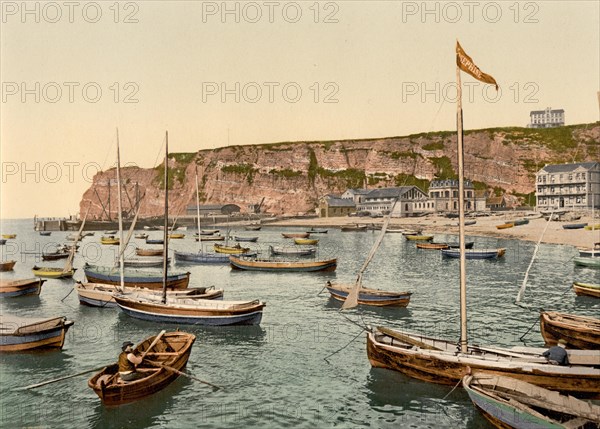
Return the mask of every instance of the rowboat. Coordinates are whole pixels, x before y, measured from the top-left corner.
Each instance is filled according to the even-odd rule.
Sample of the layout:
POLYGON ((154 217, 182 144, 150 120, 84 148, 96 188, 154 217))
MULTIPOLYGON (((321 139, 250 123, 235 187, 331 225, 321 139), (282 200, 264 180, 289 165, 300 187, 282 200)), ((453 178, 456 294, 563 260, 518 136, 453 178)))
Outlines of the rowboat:
POLYGON ((227 254, 200 252, 195 253, 191 252, 184 252, 174 251, 175 259, 178 262, 200 264, 229 264, 229 255, 227 254))
MULTIPOLYGON (((114 298, 114 293, 124 293, 143 292, 149 294, 154 294, 158 299, 162 293, 160 290, 143 288, 122 288, 116 285, 77 282, 75 286, 81 304, 96 307, 109 308, 118 306, 114 298)), ((200 288, 190 288, 168 291, 166 292, 167 302, 183 298, 192 299, 222 299, 224 290, 220 289, 199 287, 200 288)))
POLYGON ((313 255, 316 253, 317 249, 316 247, 306 247, 284 246, 273 246, 269 245, 269 250, 271 254, 276 255, 304 256, 313 255))
POLYGON ((583 228, 586 230, 599 230, 600 228, 600 224, 595 224, 593 225, 588 225, 583 228))
POLYGON ((14 239, 18 236, 15 234, 2 234, 2 238, 7 239, 14 239))
POLYGON ((514 225, 515 226, 520 226, 525 225, 529 223, 529 219, 528 219, 522 218, 524 219, 518 219, 512 222, 514 225))
POLYGON ((76 270, 74 267, 69 270, 65 270, 64 268, 52 267, 42 267, 34 266, 32 269, 34 275, 38 277, 53 278, 57 279, 60 278, 68 278, 73 277, 76 270))
POLYGON ((195 237, 195 240, 198 241, 223 241, 225 240, 225 236, 222 236, 218 234, 213 234, 215 235, 202 235, 198 237, 195 237))
POLYGON ((143 226, 143 229, 147 231, 156 231, 160 229, 156 226, 143 226))
POLYGON ((55 251, 57 252, 47 253, 43 253, 42 255, 42 259, 46 261, 53 260, 57 260, 66 258, 70 255, 68 251, 55 251))
MULTIPOLYGON (((600 350, 600 319, 596 319, 591 317, 581 316, 551 311, 546 311, 540 313, 540 328, 542 336, 547 346, 556 345, 559 339, 566 340, 568 348, 591 350, 600 350)), ((597 356, 596 363, 600 364, 597 356)))
POLYGON ((218 229, 210 229, 208 230, 200 229, 199 235, 198 233, 193 234, 195 235, 193 236, 204 235, 215 235, 213 234, 219 233, 220 230, 218 229))
MULTIPOLYGON (((376 289, 365 288, 361 287, 358 296, 358 304, 374 306, 406 307, 409 303, 412 292, 393 292, 376 289)), ((344 302, 355 285, 333 284, 328 281, 326 287, 331 295, 332 298, 344 302)))
POLYGON ((306 231, 307 233, 312 234, 324 234, 328 233, 328 230, 326 229, 320 229, 310 228, 310 230, 306 231))
POLYGON ((252 237, 248 237, 234 236, 234 240, 238 242, 257 242, 257 241, 259 237, 256 236, 252 237))
POLYGON ((137 248, 135 253, 139 256, 162 256, 164 252, 164 249, 151 249, 137 248))
POLYGON ((3 315, 0 318, 0 352, 8 352, 27 351, 42 348, 62 348, 64 344, 66 332, 74 322, 67 320, 64 316, 49 318, 25 318, 3 315))
POLYGON ((146 238, 146 244, 164 244, 164 239, 152 239, 146 238))
POLYGON ((571 428, 600 427, 600 406, 581 400, 516 379, 516 378, 483 373, 477 373, 473 375, 467 375, 463 377, 462 384, 472 402, 484 416, 488 420, 496 427, 503 428, 529 429, 534 428, 571 428))
POLYGON ((128 295, 119 294, 113 295, 120 309, 129 316, 139 319, 165 323, 193 324, 214 326, 237 325, 256 325, 260 324, 265 303, 258 300, 244 301, 226 301, 179 299, 175 302, 161 303, 161 297, 142 293, 133 293, 128 295))
POLYGON ((367 229, 367 225, 361 225, 355 224, 357 225, 345 225, 341 227, 341 231, 344 232, 362 231, 366 231, 367 229))
POLYGON ((120 241, 118 237, 110 236, 102 236, 100 240, 101 244, 106 245, 119 245, 119 244, 120 241))
POLYGON ((116 230, 108 230, 104 231, 104 234, 108 235, 112 235, 117 234, 118 231, 116 230))
POLYGON ((244 227, 246 228, 245 229, 249 231, 257 231, 261 229, 261 225, 248 225, 244 227))
MULTIPOLYGON (((162 270, 151 271, 131 269, 127 269, 124 273, 125 286, 130 287, 136 287, 154 289, 161 289, 163 286, 163 274, 162 270)), ((89 282, 117 285, 121 285, 120 278, 120 274, 117 269, 110 267, 104 267, 92 265, 86 263, 84 267, 85 276, 89 282)), ((188 287, 190 275, 189 272, 170 272, 167 278, 167 289, 171 290, 178 289, 184 289, 188 287)))
POLYGON ((562 225, 562 228, 565 229, 569 230, 574 229, 582 229, 588 225, 587 223, 578 223, 574 224, 568 224, 562 225))
MULTIPOLYGON (((504 248, 499 248, 497 249, 465 249, 465 255, 466 259, 492 259, 501 257, 505 255, 506 249, 504 248)), ((460 258, 460 249, 445 249, 440 251, 443 256, 451 258, 460 258)))
POLYGON ((600 268, 600 258, 594 257, 577 257, 573 258, 575 265, 581 266, 584 266, 594 268, 600 268))
POLYGON ((600 298, 600 284, 595 284, 575 282, 574 281, 573 286, 575 293, 579 296, 589 296, 593 297, 600 298))
POLYGON ((39 231, 39 235, 42 236, 49 236, 51 235, 51 231, 39 231))
POLYGON ((35 278, 30 279, 10 280, 0 279, 0 297, 11 297, 31 295, 39 295, 41 291, 41 287, 46 280, 35 278))
MULTIPOLYGON (((163 258, 161 257, 151 256, 153 257, 131 258, 124 258, 124 267, 140 268, 163 267, 163 258)), ((170 258, 167 258, 167 264, 171 263, 170 262, 170 258)))
POLYGON ((214 244, 214 249, 217 253, 230 254, 242 254, 250 251, 250 248, 242 247, 238 244, 234 246, 226 246, 218 244, 214 244))
POLYGON ((478 222, 475 220, 465 220, 464 225, 467 226, 474 225, 478 222))
POLYGON ((285 238, 308 238, 310 234, 311 233, 305 232, 301 233, 282 233, 282 236, 285 238))
POLYGON ((508 223, 501 224, 496 226, 496 228, 500 230, 501 229, 506 229, 511 228, 515 226, 514 223, 510 222, 506 222, 508 223))
POLYGON ((387 228, 386 231, 386 233, 404 233, 405 231, 404 229, 400 228, 387 228))
POLYGON ((139 233, 134 235, 134 238, 139 239, 144 239, 144 240, 149 237, 149 234, 145 233, 139 233))
POLYGON ((434 236, 430 235, 405 235, 405 238, 410 241, 428 241, 433 240, 434 236))
POLYGON ((137 367, 137 371, 148 375, 143 378, 128 382, 122 381, 118 374, 118 363, 110 365, 95 375, 88 381, 88 385, 98 396, 104 405, 115 406, 133 402, 151 395, 163 389, 177 378, 186 365, 196 338, 193 334, 177 331, 149 337, 135 347, 135 352, 139 355, 145 354, 154 364, 142 363, 137 367), (150 349, 156 339, 159 341, 150 349))
POLYGON ((171 233, 173 234, 169 234, 168 237, 170 239, 183 239, 185 236, 185 234, 181 233, 171 233))
POLYGON ((328 271, 334 271, 337 266, 337 259, 317 260, 311 260, 307 261, 301 260, 290 260, 264 259, 257 259, 253 258, 230 256, 230 264, 233 269, 256 271, 279 272, 305 272, 328 271))
POLYGON ((578 248, 580 258, 581 257, 600 257, 600 248, 578 248))
POLYGON ((306 238, 308 239, 299 238, 295 238, 294 241, 296 245, 314 245, 318 244, 319 240, 317 239, 312 239, 306 238))
POLYGON ((5 245, 7 241, 6 239, 0 239, 0 245, 5 245))
POLYGON ((433 243, 423 242, 419 242, 416 244, 416 248, 423 249, 433 250, 437 250, 448 249, 449 247, 447 244, 443 243, 433 243))
POLYGON ((16 261, 14 260, 10 260, 8 261, 4 261, 0 262, 0 272, 11 271, 12 271, 14 266, 16 263, 16 261))
MULTIPOLYGON (((446 243, 449 247, 450 248, 459 248, 459 243, 457 242, 449 242, 447 243, 446 243)), ((473 248, 474 242, 475 241, 468 241, 466 242, 465 243, 465 249, 469 249, 473 248)))

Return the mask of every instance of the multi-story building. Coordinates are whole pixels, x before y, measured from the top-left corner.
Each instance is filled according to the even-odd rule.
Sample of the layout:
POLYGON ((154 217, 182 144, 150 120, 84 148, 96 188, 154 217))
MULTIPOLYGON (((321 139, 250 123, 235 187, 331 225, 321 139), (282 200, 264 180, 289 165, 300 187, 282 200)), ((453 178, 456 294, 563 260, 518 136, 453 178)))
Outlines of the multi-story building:
MULTIPOLYGON (((435 180, 430 183, 429 192, 429 199, 433 202, 435 212, 441 212, 458 211, 459 191, 459 181, 455 179, 448 179, 444 180, 435 180)), ((465 210, 473 211, 477 209, 474 186, 469 180, 465 180, 464 183, 465 210)))
POLYGON ((547 165, 536 174, 536 188, 537 206, 539 210, 562 209, 562 208, 575 210, 600 208, 600 162, 584 162, 569 164, 547 165))
POLYGON ((357 211, 364 211, 368 212, 372 215, 385 214, 391 213, 391 217, 402 217, 413 216, 417 214, 430 213, 434 211, 433 203, 428 199, 427 194, 415 186, 402 186, 389 188, 373 189, 367 194, 363 196, 363 201, 357 205, 357 211), (392 210, 394 200, 396 203, 392 210))
POLYGON ((559 109, 553 110, 549 107, 544 110, 534 111, 530 111, 530 124, 527 126, 530 128, 546 128, 564 126, 565 124, 565 117, 563 109, 559 109))
POLYGON ((355 211, 356 211, 356 206, 353 200, 349 198, 341 198, 337 196, 333 195, 327 195, 320 198, 319 201, 319 206, 318 213, 319 217, 335 217, 346 216, 355 211))
POLYGON ((362 188, 360 189, 351 189, 353 188, 346 190, 341 196, 342 199, 351 199, 357 205, 362 203, 364 199, 364 196, 368 194, 371 190, 362 188))

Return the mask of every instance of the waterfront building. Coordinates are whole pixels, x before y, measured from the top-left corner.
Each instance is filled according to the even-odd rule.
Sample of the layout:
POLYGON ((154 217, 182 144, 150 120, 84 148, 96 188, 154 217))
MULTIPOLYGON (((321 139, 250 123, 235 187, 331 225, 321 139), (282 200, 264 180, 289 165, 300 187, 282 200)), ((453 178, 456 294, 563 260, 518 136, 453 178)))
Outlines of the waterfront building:
POLYGON ((395 200, 397 201, 391 214, 392 217, 406 217, 418 215, 425 213, 430 213, 434 212, 434 204, 428 199, 427 194, 415 186, 396 187, 375 189, 364 195, 361 203, 357 205, 357 212, 365 211, 372 215, 386 215, 392 210, 392 206, 395 200))
MULTIPOLYGON (((439 212, 445 212, 458 211, 459 189, 458 179, 447 179, 445 180, 435 180, 431 182, 429 189, 429 199, 434 203, 434 211, 439 212)), ((476 210, 476 202, 474 186, 471 181, 465 179, 464 186, 465 210, 471 211, 476 210)))
POLYGON ((539 210, 565 209, 578 210, 596 209, 600 208, 600 162, 583 162, 581 163, 546 165, 536 175, 536 190, 537 206, 539 210))
POLYGON ((332 194, 323 196, 319 200, 319 204, 318 213, 319 217, 337 217, 346 216, 356 211, 356 206, 353 200, 348 198, 342 198, 332 194))

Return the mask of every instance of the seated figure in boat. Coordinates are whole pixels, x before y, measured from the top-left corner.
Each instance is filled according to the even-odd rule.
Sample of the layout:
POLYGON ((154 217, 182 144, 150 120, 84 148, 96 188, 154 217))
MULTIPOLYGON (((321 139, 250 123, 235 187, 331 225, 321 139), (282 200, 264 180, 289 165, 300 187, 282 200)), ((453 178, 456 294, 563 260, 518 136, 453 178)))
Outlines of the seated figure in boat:
POLYGON ((566 345, 566 340, 560 339, 557 345, 550 348, 542 354, 547 358, 548 362, 555 365, 568 366, 569 364, 568 355, 565 349, 566 345))
POLYGON ((142 363, 142 357, 136 356, 134 352, 132 347, 133 343, 129 341, 125 341, 122 346, 122 351, 118 358, 118 364, 119 374, 120 378, 124 381, 133 381, 140 378, 144 378, 144 374, 140 373, 136 371, 136 366, 142 363))

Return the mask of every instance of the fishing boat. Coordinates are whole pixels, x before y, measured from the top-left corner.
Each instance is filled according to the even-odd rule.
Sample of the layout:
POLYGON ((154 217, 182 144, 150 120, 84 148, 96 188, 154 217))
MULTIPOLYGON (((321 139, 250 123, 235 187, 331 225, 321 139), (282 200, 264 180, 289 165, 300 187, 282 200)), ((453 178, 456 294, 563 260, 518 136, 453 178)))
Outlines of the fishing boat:
POLYGON ((106 245, 119 245, 120 241, 118 237, 110 236, 102 236, 100 240, 101 244, 106 245))
POLYGON ((308 238, 310 235, 311 234, 307 232, 304 232, 300 233, 282 233, 282 236, 285 238, 308 238))
MULTIPOLYGON (((141 292, 154 296, 159 300, 162 292, 158 289, 136 288, 121 287, 116 285, 76 282, 75 289, 78 295, 80 304, 96 307, 116 308, 117 304, 114 298, 115 293, 126 294, 141 292)), ((223 290, 212 287, 207 288, 201 287, 168 291, 166 292, 167 302, 180 299, 205 299, 209 300, 216 299, 222 299, 223 295, 223 290)))
POLYGON ((562 225, 562 228, 565 229, 569 230, 578 229, 582 229, 589 224, 585 223, 576 223, 574 224, 568 224, 562 225))
MULTIPOLYGON (((505 255, 506 249, 504 248, 498 248, 496 249, 465 249, 465 255, 466 259, 492 259, 499 258, 505 255)), ((446 257, 453 258, 460 258, 460 249, 453 249, 445 249, 441 250, 442 255, 446 257)))
POLYGON ((404 234, 405 238, 410 241, 428 241, 433 240, 434 236, 430 235, 408 235, 404 234))
POLYGON ((54 267, 38 267, 36 264, 32 269, 34 275, 38 277, 51 278, 57 279, 64 278, 68 278, 73 277, 76 270, 77 269, 73 268, 66 270, 64 268, 54 267))
POLYGON ((496 228, 500 230, 502 229, 506 229, 511 228, 515 226, 515 224, 511 222, 507 222, 503 224, 501 224, 496 226, 496 228))
POLYGON ((515 378, 484 373, 477 373, 473 375, 467 375, 463 377, 462 384, 472 402, 488 421, 498 428, 530 429, 535 428, 573 428, 600 427, 600 406, 581 400, 519 380, 515 378))
POLYGON ((367 225, 352 224, 348 224, 341 227, 341 231, 344 232, 352 232, 363 231, 367 231, 368 228, 367 225))
POLYGON ((233 254, 242 254, 246 253, 250 251, 250 248, 242 247, 238 244, 234 246, 230 246, 217 244, 214 244, 214 248, 215 252, 220 253, 232 255, 233 254))
POLYGON ((168 235, 169 240, 170 239, 183 239, 185 236, 185 234, 181 233, 172 233, 168 235))
POLYGON ((17 234, 2 234, 2 238, 7 239, 15 239, 17 236, 17 234))
POLYGON ((41 287, 46 280, 35 278, 30 279, 8 280, 0 279, 0 297, 11 297, 31 295, 39 295, 41 291, 41 287))
POLYGON ((300 238, 296 238, 295 237, 294 242, 296 245, 317 245, 319 241, 318 239, 314 239, 306 238, 308 239, 300 238))
POLYGON ((218 233, 221 231, 218 229, 209 229, 207 230, 202 229, 198 230, 200 231, 199 233, 195 233, 194 236, 203 235, 213 235, 218 233))
POLYGON ((196 264, 229 264, 229 255, 227 254, 216 253, 198 252, 197 253, 191 252, 184 252, 174 251, 175 261, 178 262, 196 264))
POLYGON ((68 258, 70 252, 66 251, 54 251, 56 252, 46 253, 42 253, 42 258, 44 261, 57 260, 68 258))
POLYGON ((164 243, 164 239, 154 239, 146 238, 146 244, 159 244, 163 245, 164 243))
POLYGON ((315 247, 307 247, 285 246, 274 246, 270 245, 269 250, 272 255, 278 255, 301 256, 307 256, 316 254, 317 248, 315 247))
POLYGON ((289 260, 267 259, 259 259, 243 257, 230 256, 230 264, 233 269, 256 271, 277 272, 306 272, 329 271, 334 271, 337 266, 337 259, 315 260, 289 260))
POLYGON ((596 224, 592 225, 588 225, 583 228, 586 230, 600 230, 600 224, 596 224))
POLYGON ((51 236, 51 231, 39 231, 39 235, 42 236, 51 236))
MULTIPOLYGON (((551 346, 556 345, 559 339, 565 340, 568 348, 587 350, 600 350, 600 319, 584 316, 563 313, 552 311, 543 311, 540 315, 540 327, 542 336, 547 346, 551 346)), ((597 364, 600 365, 599 357, 596 353, 597 364)))
POLYGON ((0 316, 0 352, 12 352, 27 351, 45 348, 55 348, 62 349, 67 331, 74 322, 67 320, 64 316, 48 318, 27 318, 11 316, 5 314, 0 316))
MULTIPOLYGON (((124 271, 124 283, 126 287, 136 287, 152 289, 161 289, 163 286, 163 274, 161 270, 152 271, 147 270, 128 269, 124 271)), ((118 268, 98 266, 86 263, 84 266, 84 271, 88 282, 116 285, 121 285, 121 280, 118 268)), ((187 288, 189 283, 190 272, 170 272, 167 278, 167 289, 170 290, 187 288)))
POLYGON ((600 258, 594 257, 580 257, 582 256, 573 258, 573 262, 578 266, 583 266, 593 268, 600 268, 600 258))
POLYGON ((326 229, 320 229, 312 228, 312 227, 307 231, 306 231, 307 233, 312 234, 324 234, 328 233, 328 230, 326 229))
POLYGON ((257 242, 259 237, 255 236, 254 237, 250 237, 234 236, 234 240, 238 242, 257 242))
POLYGON ((433 243, 423 242, 420 242, 416 243, 416 248, 420 249, 435 250, 440 250, 447 249, 449 248, 448 244, 442 243, 433 243))
POLYGON ((214 234, 212 235, 203 235, 195 237, 196 242, 197 241, 224 241, 226 237, 219 234, 214 234))
MULTIPOLYGON (((374 306, 402 307, 406 307, 409 303, 412 292, 393 292, 361 287, 358 296, 358 304, 374 306)), ((351 292, 355 285, 335 284, 328 281, 326 287, 332 298, 344 302, 351 292)))
POLYGON ((246 230, 251 231, 259 231, 261 229, 261 225, 246 225, 245 228, 246 230))
POLYGON ((12 271, 17 261, 13 260, 7 260, 9 261, 4 261, 0 262, 0 272, 12 271))
POLYGON ((149 236, 149 234, 145 233, 138 233, 133 236, 137 239, 144 239, 144 240, 148 238, 149 236))
POLYGON ((175 380, 186 367, 196 337, 192 334, 176 331, 149 337, 135 347, 135 352, 139 355, 149 358, 154 364, 143 363, 139 365, 135 370, 146 375, 145 377, 129 382, 122 381, 119 376, 117 363, 108 366, 88 380, 88 385, 98 396, 104 405, 115 406, 133 402, 149 396, 163 389, 175 380))
POLYGON ((164 252, 164 249, 152 249, 136 248, 136 254, 139 256, 162 256, 164 252))
POLYGON ((579 282, 573 282, 573 288, 575 292, 578 296, 588 296, 593 297, 600 298, 600 284, 583 283, 579 282))
MULTIPOLYGON (((124 267, 141 268, 163 267, 163 257, 151 256, 150 257, 132 258, 124 258, 124 267)), ((169 264, 171 259, 167 257, 167 264, 169 264)))

